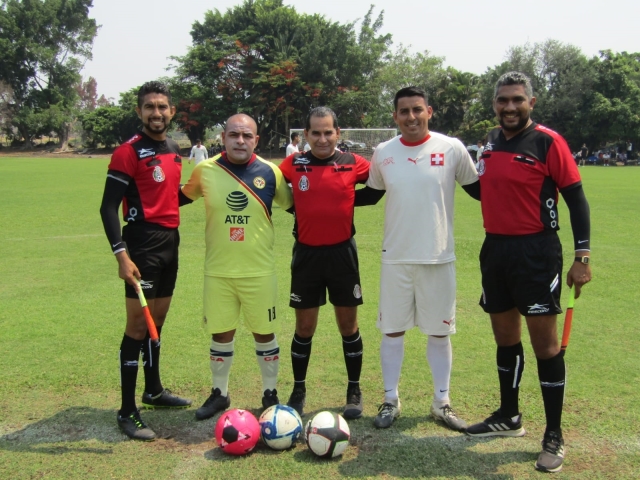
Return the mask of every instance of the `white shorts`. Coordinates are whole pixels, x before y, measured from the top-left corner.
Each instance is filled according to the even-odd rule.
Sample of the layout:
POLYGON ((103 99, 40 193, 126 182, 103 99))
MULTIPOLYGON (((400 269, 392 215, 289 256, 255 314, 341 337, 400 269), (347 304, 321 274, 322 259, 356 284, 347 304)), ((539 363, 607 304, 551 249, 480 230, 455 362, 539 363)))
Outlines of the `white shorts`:
POLYGON ((449 335, 455 333, 456 287, 455 261, 442 264, 382 264, 381 270, 379 312, 377 326, 383 334, 407 331, 416 326, 426 335, 449 335))

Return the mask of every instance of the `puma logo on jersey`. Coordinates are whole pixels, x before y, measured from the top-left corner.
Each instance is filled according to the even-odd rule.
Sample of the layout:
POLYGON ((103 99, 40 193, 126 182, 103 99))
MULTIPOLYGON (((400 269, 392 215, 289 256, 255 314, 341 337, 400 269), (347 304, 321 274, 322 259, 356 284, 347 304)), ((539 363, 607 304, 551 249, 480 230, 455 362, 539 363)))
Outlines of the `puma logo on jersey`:
POLYGON ((417 165, 417 162, 418 158, 414 159, 410 158, 406 159, 410 162, 411 162, 417 165))

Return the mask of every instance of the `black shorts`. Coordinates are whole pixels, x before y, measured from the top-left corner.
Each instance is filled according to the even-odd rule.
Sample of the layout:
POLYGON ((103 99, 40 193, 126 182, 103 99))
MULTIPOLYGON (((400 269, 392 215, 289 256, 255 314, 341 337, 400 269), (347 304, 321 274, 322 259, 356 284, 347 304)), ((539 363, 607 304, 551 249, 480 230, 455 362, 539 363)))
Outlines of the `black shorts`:
POLYGON ((523 316, 533 316, 552 315, 562 313, 560 305, 563 260, 561 244, 556 232, 544 232, 539 234, 520 236, 507 236, 487 234, 480 253, 480 264, 482 276, 482 295, 479 302, 486 313, 501 313, 516 307, 523 316))
POLYGON ((318 247, 308 246, 297 242, 294 244, 291 267, 292 274, 289 306, 299 309, 314 308, 326 304, 326 291, 329 290, 329 300, 335 306, 351 307, 363 304, 360 282, 358 257, 354 238, 336 245, 318 247))
MULTIPOLYGON (((127 245, 129 256, 139 269, 142 278, 141 283, 146 298, 151 299, 168 297, 172 296, 176 284, 178 268, 178 249, 180 241, 178 230, 151 224, 136 224, 130 223, 123 227, 122 236, 127 245)), ((125 298, 139 298, 134 288, 125 282, 125 298)))

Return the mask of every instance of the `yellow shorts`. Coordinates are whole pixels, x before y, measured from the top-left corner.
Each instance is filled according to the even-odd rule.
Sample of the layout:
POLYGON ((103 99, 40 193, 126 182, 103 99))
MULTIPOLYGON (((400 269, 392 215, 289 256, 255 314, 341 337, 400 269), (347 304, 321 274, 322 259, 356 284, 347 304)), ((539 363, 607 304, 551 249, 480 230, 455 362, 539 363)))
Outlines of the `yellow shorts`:
POLYGON ((239 278, 205 276, 204 285, 204 327, 210 335, 238 329, 241 312, 247 329, 253 333, 264 335, 276 332, 277 279, 275 274, 270 276, 239 278))

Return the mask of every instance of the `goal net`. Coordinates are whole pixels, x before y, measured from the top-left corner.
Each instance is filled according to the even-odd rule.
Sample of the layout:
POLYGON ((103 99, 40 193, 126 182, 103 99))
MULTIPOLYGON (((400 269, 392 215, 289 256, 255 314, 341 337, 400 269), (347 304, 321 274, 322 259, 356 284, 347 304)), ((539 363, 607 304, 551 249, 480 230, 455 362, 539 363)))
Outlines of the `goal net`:
MULTIPOLYGON (((340 139, 337 146, 341 150, 346 151, 360 155, 370 160, 374 150, 379 144, 389 140, 397 136, 397 129, 392 128, 372 129, 352 129, 346 128, 340 130, 340 139)), ((302 151, 307 144, 303 129, 290 129, 290 135, 295 132, 300 133, 300 140, 299 147, 302 151)))

